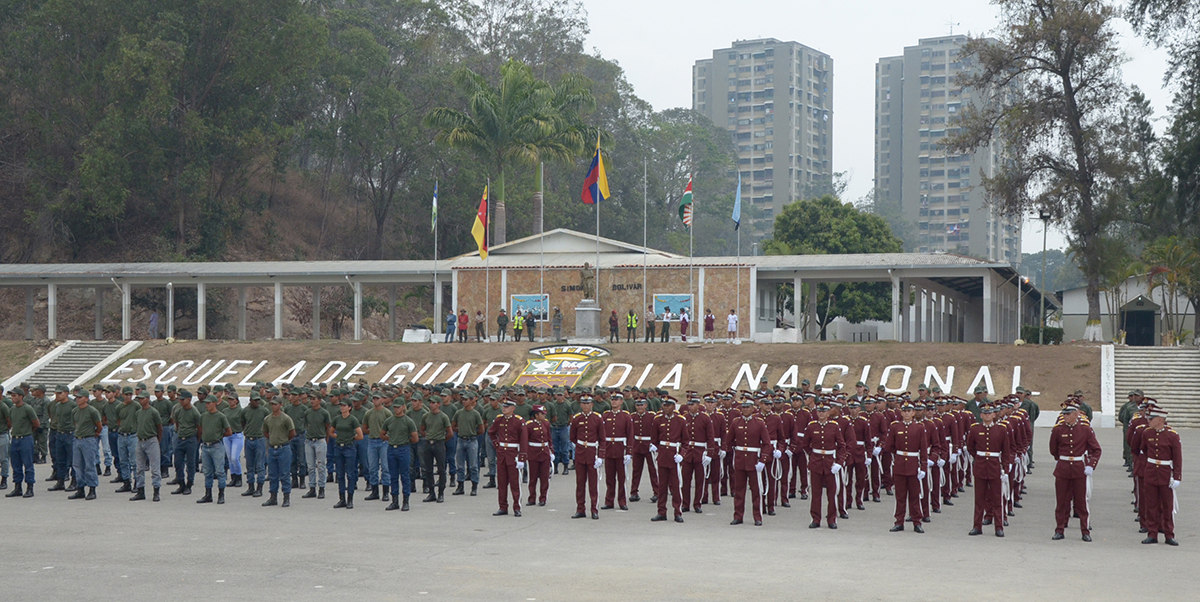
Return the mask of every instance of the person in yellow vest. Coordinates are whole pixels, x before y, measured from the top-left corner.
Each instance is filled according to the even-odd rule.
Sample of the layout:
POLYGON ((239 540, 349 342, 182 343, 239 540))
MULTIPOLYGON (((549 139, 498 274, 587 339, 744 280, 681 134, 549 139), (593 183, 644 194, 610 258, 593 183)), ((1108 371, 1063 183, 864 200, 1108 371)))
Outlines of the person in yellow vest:
POLYGON ((634 310, 630 308, 626 317, 627 339, 627 343, 632 342, 632 339, 637 337, 638 321, 638 316, 634 310))
POLYGON ((514 314, 512 321, 514 336, 513 340, 519 343, 525 324, 525 318, 522 312, 516 311, 514 314))

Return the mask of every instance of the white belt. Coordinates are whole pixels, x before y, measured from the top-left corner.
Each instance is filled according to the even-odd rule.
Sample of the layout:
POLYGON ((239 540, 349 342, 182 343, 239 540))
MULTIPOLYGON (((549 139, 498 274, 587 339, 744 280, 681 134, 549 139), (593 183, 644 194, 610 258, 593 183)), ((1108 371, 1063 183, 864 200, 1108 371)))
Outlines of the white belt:
POLYGON ((634 436, 634 439, 640 441, 651 441, 651 437, 634 436))
POLYGON ((977 451, 976 454, 981 457, 1001 457, 1001 452, 977 451))
POLYGON ((660 446, 669 447, 674 447, 678 448, 680 445, 680 443, 668 442, 664 441, 660 441, 659 444, 660 446))
POLYGON ((951 439, 951 437, 946 435, 945 440, 950 441, 951 439))
POLYGON ((778 441, 776 440, 770 440, 770 445, 772 446, 776 446, 778 445, 778 441))
POLYGON ((1159 460, 1150 458, 1146 458, 1147 462, 1157 465, 1162 466, 1173 466, 1173 460, 1159 460))
POLYGON ((529 442, 528 445, 532 447, 543 447, 547 445, 546 443, 533 442, 529 442))
POLYGON ((858 441, 857 440, 858 445, 863 446, 865 446, 865 441, 860 441, 862 440, 858 441))
POLYGON ((575 444, 580 446, 591 447, 598 447, 598 442, 590 442, 576 441, 575 444))
POLYGON ((1079 461, 1081 462, 1085 460, 1085 456, 1060 456, 1058 459, 1061 461, 1079 461))
POLYGON ((515 443, 499 443, 498 445, 502 447, 513 448, 519 448, 520 446, 519 444, 515 443))
POLYGON ((607 437, 604 439, 608 442, 617 442, 626 443, 627 439, 624 437, 607 437))
POLYGON ((896 450, 898 451, 894 452, 898 455, 905 457, 918 457, 919 459, 920 453, 918 452, 912 452, 896 450))
POLYGON ((715 438, 715 441, 718 447, 722 445, 722 439, 720 438, 715 438))
POLYGON ((762 448, 758 447, 750 447, 736 446, 733 448, 737 451, 752 453, 760 453, 762 448))
POLYGON ((689 444, 695 447, 704 448, 708 447, 707 446, 706 442, 691 442, 689 444))
POLYGON ((831 456, 836 454, 836 450, 812 449, 813 453, 824 455, 829 455, 831 456))

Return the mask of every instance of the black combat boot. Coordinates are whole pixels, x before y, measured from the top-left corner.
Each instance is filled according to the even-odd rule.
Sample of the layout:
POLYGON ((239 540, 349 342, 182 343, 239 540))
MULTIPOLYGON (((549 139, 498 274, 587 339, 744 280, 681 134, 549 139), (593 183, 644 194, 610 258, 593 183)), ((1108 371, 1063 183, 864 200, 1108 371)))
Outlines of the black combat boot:
MULTIPOLYGON (((96 497, 95 487, 89 487, 85 500, 90 501, 95 500, 97 496, 96 497)), ((155 491, 157 492, 157 487, 155 491)), ((157 493, 155 494, 157 497, 157 493)))
POLYGON ((271 506, 275 506, 278 504, 277 499, 277 493, 271 492, 269 497, 267 501, 263 502, 261 505, 264 507, 271 506))
POLYGON ((22 482, 14 482, 14 490, 3 497, 10 498, 14 498, 23 496, 22 486, 22 482))
POLYGON ((78 499, 82 499, 86 496, 83 488, 78 488, 67 498, 71 500, 78 499))
POLYGON ((54 485, 53 485, 48 488, 48 491, 65 491, 66 489, 64 484, 64 480, 60 479, 55 481, 54 485))
POLYGON ((394 496, 391 503, 384 509, 388 511, 394 510, 398 510, 400 506, 398 501, 397 496, 394 496))
MULTIPOLYGON (((321 486, 318 490, 317 499, 325 499, 325 488, 321 486)), ((261 490, 261 485, 260 488, 261 490)))
POLYGON ((257 490, 255 484, 251 480, 247 480, 247 486, 246 490, 240 495, 243 497, 249 497, 254 495, 257 490))
POLYGON ((444 492, 445 488, 443 487, 439 488, 437 496, 437 503, 443 503, 444 501, 444 492))
POLYGON ((423 498, 422 502, 437 502, 437 496, 431 489, 427 496, 423 498))
POLYGON ((496 488, 496 483, 495 476, 490 476, 488 483, 483 486, 484 489, 491 489, 496 488))
POLYGON ((346 508, 346 497, 345 493, 339 493, 339 502, 336 503, 334 507, 335 509, 346 508))
POLYGON ((206 492, 204 496, 196 501, 197 504, 212 503, 213 502, 212 493, 212 487, 206 487, 205 490, 206 492))
POLYGON ((146 499, 145 492, 145 487, 138 487, 136 491, 135 495, 130 498, 129 497, 129 501, 141 501, 146 499))
POLYGON ((153 496, 152 501, 155 502, 159 502, 160 500, 160 488, 158 487, 154 487, 153 490, 153 496))
POLYGON ((290 507, 290 492, 287 492, 283 493, 283 498, 282 507, 290 507))
POLYGON ((477 493, 478 483, 473 481, 471 489, 470 496, 477 496, 477 493))
POLYGON ((353 502, 354 492, 352 491, 347 492, 345 508, 348 509, 353 509, 353 502))
POLYGON ((122 481, 122 485, 119 489, 114 492, 116 493, 123 493, 132 491, 131 483, 130 479, 122 481))
POLYGON ((457 485, 457 489, 451 494, 456 496, 465 494, 464 487, 464 483, 460 481, 457 485))
POLYGON ((408 511, 410 507, 409 504, 409 497, 408 495, 404 495, 402 504, 401 511, 408 511))
POLYGON ((225 504, 225 488, 219 488, 218 493, 217 504, 225 504))
POLYGON ((309 488, 305 494, 301 496, 303 499, 307 499, 316 498, 316 492, 315 488, 309 488))
POLYGON ((380 486, 376 485, 371 487, 371 493, 367 495, 364 499, 366 501, 371 501, 380 499, 379 492, 379 487, 380 486))
POLYGON ((381 501, 385 502, 389 501, 389 497, 390 487, 385 485, 381 485, 381 501))

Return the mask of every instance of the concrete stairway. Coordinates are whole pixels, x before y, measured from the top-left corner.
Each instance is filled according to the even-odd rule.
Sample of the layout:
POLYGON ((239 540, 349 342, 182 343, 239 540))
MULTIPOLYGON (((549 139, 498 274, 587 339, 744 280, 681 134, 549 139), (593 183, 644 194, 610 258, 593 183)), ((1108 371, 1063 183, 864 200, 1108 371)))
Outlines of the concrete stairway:
POLYGON ((1174 427, 1200 427, 1200 392, 1197 387, 1200 383, 1200 351, 1193 347, 1164 348, 1160 347, 1118 347, 1114 351, 1115 385, 1118 409, 1127 399, 1126 394, 1133 389, 1142 389, 1147 396, 1153 398, 1171 413, 1167 421, 1174 427))
POLYGON ((110 356, 126 345, 122 341, 80 341, 72 343, 67 349, 26 379, 30 384, 43 384, 51 391, 55 385, 68 385, 101 363, 106 363, 110 356))

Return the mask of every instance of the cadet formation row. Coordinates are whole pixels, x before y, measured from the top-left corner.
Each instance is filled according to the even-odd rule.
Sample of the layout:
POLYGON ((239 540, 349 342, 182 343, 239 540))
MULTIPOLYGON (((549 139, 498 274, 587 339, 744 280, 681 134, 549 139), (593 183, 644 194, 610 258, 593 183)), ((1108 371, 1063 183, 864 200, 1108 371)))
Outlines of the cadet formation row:
MULTIPOLYGON (((306 489, 302 497, 324 499, 326 483, 338 483, 338 508, 352 508, 360 476, 370 492, 364 499, 391 502, 385 509, 407 511, 414 481, 422 480, 425 502, 443 503, 448 476, 453 495, 478 495, 481 464, 487 467, 485 488, 497 488, 499 515, 521 516, 522 482, 529 483, 525 505, 545 505, 550 475, 576 473, 576 518, 599 519, 599 512, 639 502, 643 474, 647 474, 657 511, 651 520, 684 522, 683 515, 733 495, 733 526, 744 523, 748 495, 755 526, 795 499, 809 500, 810 528, 837 528, 838 520, 881 500, 880 491, 895 498, 892 532, 904 531, 907 521, 917 533, 969 486, 975 488, 971 536, 990 526, 1000 538, 1024 495, 1038 408, 1026 390, 993 402, 981 386, 970 401, 920 386, 916 395, 870 394, 861 381, 853 393, 812 391, 806 379, 799 390, 718 391, 703 396, 689 391, 682 406, 664 390, 418 385, 254 386, 244 407, 233 386, 196 389, 94 386, 90 393, 58 386, 51 399, 41 385, 13 389, 0 404, 0 489, 7 489, 10 460, 14 486, 5 498, 34 497, 34 465, 51 460, 50 491, 70 492, 70 499, 95 500, 100 475, 107 476, 134 500, 160 501, 161 480, 173 474, 171 495, 190 496, 197 470, 203 473, 205 494, 195 502, 224 504, 226 487, 245 488, 242 497, 261 497, 269 480, 268 506, 290 506, 293 488, 306 489), (597 497, 601 470, 606 486, 603 504, 597 497)), ((1177 545, 1172 524, 1182 469, 1180 439, 1166 423, 1167 412, 1134 390, 1119 416, 1125 430, 1126 464, 1135 480, 1134 503, 1145 541, 1177 545)), ((1056 483, 1055 540, 1062 539, 1070 518, 1078 518, 1083 541, 1091 541, 1089 509, 1092 475, 1102 453, 1090 424, 1091 409, 1078 393, 1069 397, 1048 439, 1056 483)))

